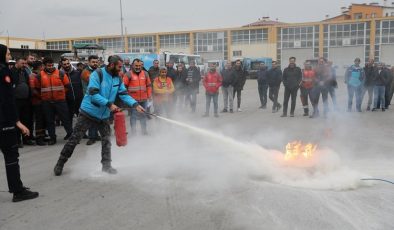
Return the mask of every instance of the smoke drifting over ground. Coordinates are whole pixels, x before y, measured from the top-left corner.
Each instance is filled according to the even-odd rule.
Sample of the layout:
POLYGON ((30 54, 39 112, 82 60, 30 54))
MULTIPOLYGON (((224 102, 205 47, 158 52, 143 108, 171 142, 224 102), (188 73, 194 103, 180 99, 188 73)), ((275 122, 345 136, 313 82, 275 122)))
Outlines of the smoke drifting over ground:
MULTIPOLYGON (((122 148, 114 147, 113 156, 114 160, 113 164, 120 169, 120 177, 109 177, 97 171, 97 163, 87 166, 86 162, 97 162, 97 151, 88 152, 85 160, 80 161, 74 167, 72 176, 90 176, 94 179, 113 180, 124 183, 138 181, 143 183, 148 182, 148 187, 155 183, 159 186, 164 180, 179 180, 186 183, 186 189, 205 188, 208 190, 225 189, 235 187, 242 187, 242 184, 252 181, 259 183, 275 183, 287 186, 312 189, 333 190, 346 190, 353 189, 372 184, 359 180, 369 176, 351 169, 342 163, 337 153, 325 147, 319 147, 314 158, 309 161, 307 166, 300 166, 295 163, 283 161, 283 146, 281 151, 267 149, 255 143, 238 141, 222 134, 182 123, 171 121, 176 124, 166 123, 169 121, 156 120, 154 125, 157 130, 150 136, 137 136, 130 138, 128 147, 122 148)), ((281 142, 284 147, 286 142, 281 142)), ((264 136, 269 136, 267 132, 264 136)))

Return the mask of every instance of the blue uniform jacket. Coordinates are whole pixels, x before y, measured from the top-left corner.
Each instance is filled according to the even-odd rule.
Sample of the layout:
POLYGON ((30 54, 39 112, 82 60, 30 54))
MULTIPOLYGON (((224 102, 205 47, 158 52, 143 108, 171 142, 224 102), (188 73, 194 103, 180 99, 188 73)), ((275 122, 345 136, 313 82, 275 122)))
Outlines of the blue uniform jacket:
POLYGON ((107 120, 110 116, 110 112, 109 105, 115 101, 117 95, 119 95, 119 98, 128 106, 132 107, 138 105, 137 101, 128 95, 127 91, 120 76, 113 76, 107 72, 104 66, 101 70, 103 75, 102 82, 100 82, 99 72, 95 71, 91 74, 87 90, 82 102, 81 107, 81 111, 92 117, 101 120, 107 120))

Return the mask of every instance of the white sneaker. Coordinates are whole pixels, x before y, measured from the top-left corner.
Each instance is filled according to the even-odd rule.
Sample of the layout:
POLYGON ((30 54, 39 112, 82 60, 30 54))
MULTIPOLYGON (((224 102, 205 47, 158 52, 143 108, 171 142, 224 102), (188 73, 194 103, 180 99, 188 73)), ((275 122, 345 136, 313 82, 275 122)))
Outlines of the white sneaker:
POLYGON ((238 112, 242 112, 242 111, 239 107, 237 110, 238 112))

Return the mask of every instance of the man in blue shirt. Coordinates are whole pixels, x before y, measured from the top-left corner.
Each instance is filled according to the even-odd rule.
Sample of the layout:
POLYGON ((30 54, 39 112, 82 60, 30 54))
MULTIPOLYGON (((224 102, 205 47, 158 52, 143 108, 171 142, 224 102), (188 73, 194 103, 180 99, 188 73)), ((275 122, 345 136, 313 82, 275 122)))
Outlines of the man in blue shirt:
POLYGON ((98 131, 100 132, 102 145, 102 171, 111 174, 116 174, 118 171, 111 166, 111 153, 110 130, 109 120, 110 116, 110 112, 115 112, 120 110, 114 103, 117 95, 127 106, 135 108, 139 112, 144 112, 144 110, 138 103, 138 102, 128 95, 127 91, 119 74, 122 68, 122 59, 118 56, 114 55, 109 58, 108 65, 93 72, 90 77, 87 92, 83 99, 80 110, 80 115, 74 128, 74 132, 61 151, 60 156, 54 170, 55 176, 60 176, 62 173, 64 165, 71 156, 75 148, 87 130, 92 127, 97 127, 98 131))
POLYGON ((362 112, 361 107, 362 101, 362 97, 363 83, 365 79, 365 74, 364 70, 360 65, 360 58, 356 58, 353 65, 347 69, 345 76, 345 83, 347 84, 348 92, 348 112, 352 112, 352 105, 354 94, 356 97, 356 109, 358 112, 362 112))

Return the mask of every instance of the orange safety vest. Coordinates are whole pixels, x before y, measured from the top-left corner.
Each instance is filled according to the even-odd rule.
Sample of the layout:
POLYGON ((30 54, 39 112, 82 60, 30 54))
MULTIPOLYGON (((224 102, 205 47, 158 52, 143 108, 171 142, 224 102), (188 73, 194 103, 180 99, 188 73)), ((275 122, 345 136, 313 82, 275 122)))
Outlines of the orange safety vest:
POLYGON ((302 81, 302 85, 305 89, 309 89, 313 87, 316 78, 316 74, 314 70, 305 70, 304 68, 303 73, 302 81))
POLYGON ((31 101, 33 105, 37 105, 41 103, 41 95, 40 90, 37 86, 38 82, 37 78, 37 74, 33 72, 29 77, 29 86, 31 90, 32 94, 31 99, 31 101))
POLYGON ((145 101, 151 98, 152 90, 150 78, 146 76, 145 71, 141 71, 139 75, 132 71, 130 71, 125 74, 124 75, 123 80, 126 88, 127 88, 129 95, 138 101, 145 101))
POLYGON ((66 98, 66 87, 70 84, 69 79, 64 72, 57 70, 56 69, 53 73, 49 74, 44 71, 41 71, 39 76, 38 74, 38 81, 41 91, 41 97, 42 101, 64 101, 66 98))
POLYGON ((165 101, 171 101, 172 97, 171 95, 175 90, 173 85, 172 80, 170 77, 166 77, 166 80, 162 82, 159 75, 154 81, 153 84, 154 98, 154 102, 159 104, 165 101))

